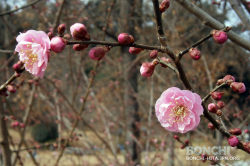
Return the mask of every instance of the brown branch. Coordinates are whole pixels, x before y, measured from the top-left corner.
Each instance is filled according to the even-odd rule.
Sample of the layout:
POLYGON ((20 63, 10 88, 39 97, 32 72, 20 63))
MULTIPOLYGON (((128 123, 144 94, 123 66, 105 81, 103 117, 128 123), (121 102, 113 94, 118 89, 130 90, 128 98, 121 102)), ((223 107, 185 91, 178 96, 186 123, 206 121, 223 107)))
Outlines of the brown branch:
POLYGON ((3 105, 3 98, 0 98, 0 146, 2 150, 3 160, 3 166, 10 166, 11 164, 11 151, 9 145, 8 137, 8 133, 6 124, 5 119, 4 121, 5 115, 3 105))
MULTIPOLYGON (((204 24, 209 26, 213 28, 218 30, 223 28, 225 27, 223 24, 216 20, 204 11, 190 1, 188 0, 176 0, 177 2, 185 8, 191 13, 193 14, 204 22, 204 24)), ((250 51, 250 41, 249 41, 237 34, 231 30, 231 31, 226 34, 228 34, 228 38, 235 43, 244 48, 250 51)))
POLYGON ((55 20, 54 21, 52 29, 53 28, 52 34, 53 33, 54 36, 56 33, 57 27, 59 23, 60 18, 62 11, 65 1, 66 0, 62 0, 62 1, 58 10, 56 14, 55 20))
POLYGON ((43 1, 41 0, 37 0, 33 1, 29 3, 28 4, 23 6, 19 8, 16 8, 16 9, 1 13, 0 12, 0 16, 1 16, 13 13, 21 9, 23 9, 33 5, 39 2, 39 1, 43 1))

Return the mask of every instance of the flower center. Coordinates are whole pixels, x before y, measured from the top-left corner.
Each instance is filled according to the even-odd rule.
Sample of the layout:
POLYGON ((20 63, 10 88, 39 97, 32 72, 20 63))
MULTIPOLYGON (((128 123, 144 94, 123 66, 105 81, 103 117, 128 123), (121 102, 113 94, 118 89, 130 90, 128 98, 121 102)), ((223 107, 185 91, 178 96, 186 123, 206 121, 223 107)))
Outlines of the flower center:
POLYGON ((179 123, 179 121, 182 121, 183 123, 183 119, 187 116, 189 111, 190 111, 189 109, 181 105, 176 105, 176 106, 172 108, 170 116, 173 121, 173 123, 175 122, 179 123))
POLYGON ((23 61, 25 64, 25 65, 28 69, 32 69, 33 67, 34 62, 38 61, 37 56, 37 54, 34 54, 32 49, 31 44, 28 44, 27 46, 28 50, 27 48, 25 52, 22 51, 24 50, 21 50, 21 53, 23 53, 27 55, 28 57, 28 59, 26 59, 23 61))

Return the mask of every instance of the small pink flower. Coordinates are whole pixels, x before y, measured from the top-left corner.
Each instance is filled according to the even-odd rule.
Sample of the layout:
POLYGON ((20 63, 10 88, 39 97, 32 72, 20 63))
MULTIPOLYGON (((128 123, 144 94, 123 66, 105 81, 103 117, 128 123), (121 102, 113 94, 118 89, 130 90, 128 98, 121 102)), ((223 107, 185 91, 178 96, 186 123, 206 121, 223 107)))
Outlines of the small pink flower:
POLYGON ((201 97, 197 94, 187 90, 180 90, 179 88, 173 87, 172 87, 163 92, 161 96, 157 101, 155 105, 156 115, 156 116, 161 124, 166 130, 174 132, 178 132, 185 133, 196 128, 200 122, 200 116, 203 112, 202 101, 201 97))
POLYGON ((238 145, 239 141, 237 137, 236 136, 232 136, 228 138, 228 141, 229 145, 233 147, 238 145))
POLYGON ((244 93, 246 90, 245 84, 240 82, 234 82, 230 84, 230 86, 235 92, 240 93, 244 93))
POLYGON ((15 49, 15 51, 19 52, 19 59, 25 63, 25 69, 31 73, 32 74, 41 78, 43 78, 43 76, 47 66, 49 55, 50 57, 50 50, 49 52, 50 46, 50 40, 46 33, 42 31, 29 30, 25 33, 21 33, 17 36, 16 41, 17 39, 18 44, 15 49))
POLYGON ((95 47, 91 49, 89 53, 89 57, 94 60, 101 60, 105 55, 105 49, 102 47, 95 47))
POLYGON ((60 37, 53 37, 51 40, 51 50, 57 53, 59 53, 63 51, 67 44, 67 41, 64 39, 60 37))
POLYGON ((144 49, 134 47, 130 47, 129 50, 130 53, 135 55, 140 53, 140 52, 144 50, 144 49))
POLYGON ((144 77, 149 77, 153 74, 155 67, 156 66, 152 63, 148 63, 144 62, 141 67, 140 70, 141 75, 144 77))
POLYGON ((87 31, 84 25, 80 23, 76 23, 74 24, 70 27, 70 31, 73 38, 77 40, 84 40, 86 35, 87 35, 87 31))
POLYGON ((226 32, 223 31, 213 30, 212 33, 214 39, 217 43, 222 44, 226 42, 228 37, 227 36, 226 32))

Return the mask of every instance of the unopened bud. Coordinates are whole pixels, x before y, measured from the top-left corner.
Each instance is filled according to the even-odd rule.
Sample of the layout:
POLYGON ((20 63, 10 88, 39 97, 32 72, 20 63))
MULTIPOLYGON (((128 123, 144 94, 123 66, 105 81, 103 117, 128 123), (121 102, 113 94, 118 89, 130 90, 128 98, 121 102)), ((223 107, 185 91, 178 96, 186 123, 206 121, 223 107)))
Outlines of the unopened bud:
POLYGON ((190 57, 195 60, 199 60, 201 56, 201 53, 198 49, 194 48, 190 48, 189 53, 190 53, 190 57))
POLYGON ((223 81, 232 80, 234 81, 232 82, 235 82, 235 78, 234 77, 230 75, 226 75, 223 79, 223 81))
POLYGON ((155 67, 155 65, 151 63, 148 63, 144 62, 141 67, 140 70, 141 75, 145 77, 149 77, 153 74, 155 67))
POLYGON ((152 52, 151 50, 150 57, 150 58, 154 59, 157 58, 158 54, 158 51, 157 50, 153 50, 152 52))
POLYGON ((223 92, 212 92, 211 95, 214 100, 220 100, 221 98, 224 94, 223 92))
POLYGON ((86 44, 74 44, 73 47, 74 50, 77 51, 81 51, 87 48, 89 46, 86 44))
POLYGON ((242 130, 238 128, 234 128, 234 129, 229 130, 229 133, 233 135, 241 135, 242 134, 242 130))
MULTIPOLYGON (((163 57, 160 59, 166 63, 170 63, 171 62, 169 58, 163 57)), ((160 65, 165 68, 168 67, 166 65, 161 63, 160 65)))
POLYGON ((130 47, 129 50, 130 53, 135 55, 140 53, 140 52, 144 50, 144 49, 134 47, 130 47))
POLYGON ((53 39, 53 34, 54 33, 51 32, 47 33, 47 35, 51 41, 52 37, 53 39))
POLYGON ((217 104, 218 109, 222 109, 225 105, 226 104, 222 101, 219 101, 217 104))
POLYGON ((189 143, 189 141, 187 140, 185 140, 185 144, 188 145, 189 143))
POLYGON ((235 92, 240 93, 244 93, 246 90, 245 84, 240 82, 234 82, 230 84, 230 86, 235 92))
POLYGON ((130 35, 126 33, 123 33, 119 34, 118 38, 118 42, 123 45, 126 45, 132 43, 132 38, 134 41, 134 38, 130 35))
POLYGON ((174 139, 179 140, 179 139, 178 135, 174 135, 174 139))
POLYGON ((14 71, 19 72, 21 70, 21 66, 16 63, 15 63, 12 68, 13 68, 14 71))
POLYGON ((214 30, 212 32, 213 37, 215 41, 216 42, 220 44, 222 44, 226 42, 228 37, 227 36, 226 32, 222 31, 214 30))
POLYGON ((210 103, 208 106, 208 110, 213 113, 216 113, 218 109, 218 108, 214 103, 210 103))
POLYGON ((161 4, 160 5, 159 9, 162 14, 166 9, 168 9, 170 5, 170 1, 168 0, 163 0, 161 4))
POLYGON ((11 85, 9 85, 6 87, 9 92, 11 93, 15 93, 16 91, 15 87, 11 85))
POLYGON ((77 40, 85 40, 85 36, 87 35, 87 31, 84 25, 80 23, 76 23, 70 27, 70 31, 73 38, 77 40))
POLYGON ((57 53, 59 53, 63 51, 67 44, 67 40, 64 39, 60 37, 55 37, 51 39, 51 50, 57 53))
POLYGON ((228 141, 229 145, 233 147, 238 145, 239 141, 237 137, 235 136, 230 136, 228 139, 228 141))
POLYGON ((58 32, 59 34, 63 34, 64 33, 66 29, 66 25, 64 24, 60 24, 58 27, 58 32))
POLYGON ((89 53, 89 57, 94 60, 98 60, 98 61, 102 59, 105 55, 105 51, 103 47, 95 47, 91 49, 89 53))

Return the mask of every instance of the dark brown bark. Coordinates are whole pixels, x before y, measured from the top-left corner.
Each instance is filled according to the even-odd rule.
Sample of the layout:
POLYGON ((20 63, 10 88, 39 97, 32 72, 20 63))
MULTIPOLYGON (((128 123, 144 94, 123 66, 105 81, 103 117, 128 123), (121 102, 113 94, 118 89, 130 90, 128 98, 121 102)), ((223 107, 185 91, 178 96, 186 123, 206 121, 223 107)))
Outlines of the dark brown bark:
POLYGON ((3 104, 3 100, 1 97, 0 102, 0 146, 2 151, 3 159, 3 166, 11 166, 11 151, 9 147, 8 134, 7 127, 4 119, 5 115, 4 114, 3 104))

